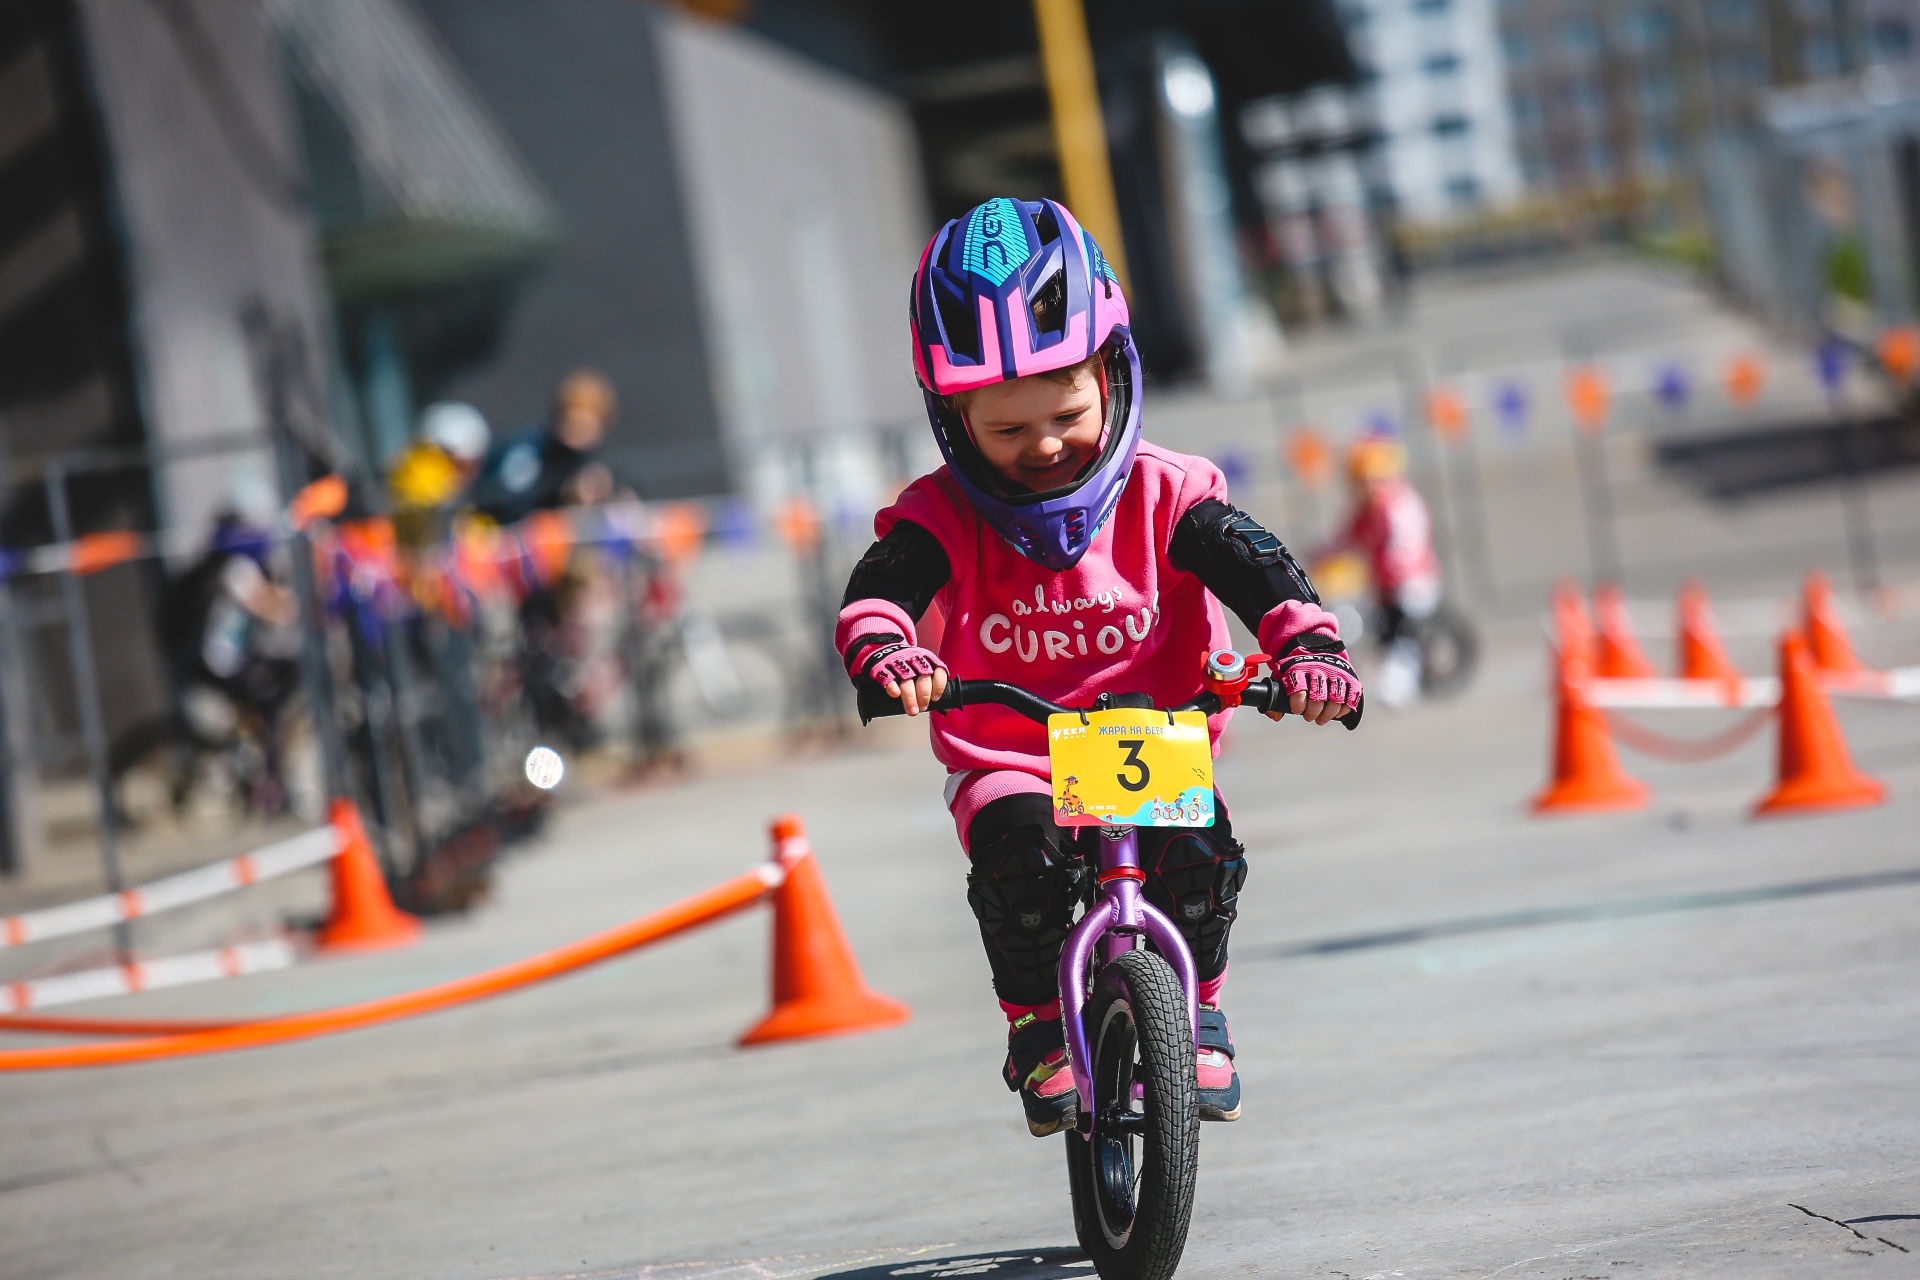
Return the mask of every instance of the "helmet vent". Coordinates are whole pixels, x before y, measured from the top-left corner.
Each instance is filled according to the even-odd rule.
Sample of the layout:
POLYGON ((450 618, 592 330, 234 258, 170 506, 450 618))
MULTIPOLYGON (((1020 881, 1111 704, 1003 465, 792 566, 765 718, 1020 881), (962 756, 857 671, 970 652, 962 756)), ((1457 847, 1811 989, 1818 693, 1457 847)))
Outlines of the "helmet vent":
POLYGON ((1085 540, 1087 519, 1085 509, 1076 509, 1067 513, 1063 523, 1063 527, 1066 546, 1070 549, 1076 548, 1085 540))
POLYGON ((959 356, 977 363, 983 359, 977 319, 963 290, 957 288, 950 278, 941 273, 935 275, 933 292, 949 356, 959 356))
POLYGON ((1065 271, 1057 270, 1035 291, 1029 306, 1036 334, 1062 334, 1065 328, 1067 308, 1066 303, 1065 271))
POLYGON ((1042 200, 1034 211, 1033 220, 1042 247, 1052 244, 1061 237, 1057 219, 1050 204, 1042 200))

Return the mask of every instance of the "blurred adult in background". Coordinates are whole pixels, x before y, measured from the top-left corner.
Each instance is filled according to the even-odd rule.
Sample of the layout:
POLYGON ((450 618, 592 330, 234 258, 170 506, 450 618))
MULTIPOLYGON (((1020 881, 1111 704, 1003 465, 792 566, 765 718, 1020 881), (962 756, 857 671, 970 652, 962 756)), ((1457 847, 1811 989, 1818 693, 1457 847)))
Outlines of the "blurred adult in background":
POLYGON ((448 520, 479 475, 488 454, 491 432, 483 415, 471 405, 459 402, 436 402, 422 413, 417 438, 397 457, 389 472, 389 485, 394 501, 397 537, 404 546, 421 546, 445 536, 448 520))
POLYGON ((1419 694, 1422 674, 1422 654, 1417 631, 1439 609, 1442 597, 1442 570, 1433 544, 1431 519, 1427 505, 1406 477, 1407 459, 1403 445, 1388 436, 1367 436, 1355 442, 1348 451, 1347 472, 1353 504, 1348 521, 1328 551, 1351 549, 1366 555, 1378 611, 1383 662, 1369 689, 1388 706, 1405 705, 1419 694))
POLYGON ((617 410, 617 400, 611 384, 598 372, 582 369, 560 381, 548 421, 521 430, 501 441, 489 454, 474 489, 474 506, 503 525, 517 521, 535 511, 602 503, 613 496, 615 487, 612 474, 596 455, 617 410))
MULTIPOLYGON (((590 541, 573 544, 563 574, 528 586, 518 608, 522 683, 541 731, 573 748, 582 750, 604 738, 610 714, 628 681, 618 654, 631 610, 627 597, 628 580, 590 541)), ((614 476, 596 456, 617 411, 617 400, 610 382, 600 373, 582 368, 559 381, 547 419, 504 438, 490 452, 472 491, 472 508, 502 525, 513 525, 538 512, 600 506, 617 497, 614 476)))

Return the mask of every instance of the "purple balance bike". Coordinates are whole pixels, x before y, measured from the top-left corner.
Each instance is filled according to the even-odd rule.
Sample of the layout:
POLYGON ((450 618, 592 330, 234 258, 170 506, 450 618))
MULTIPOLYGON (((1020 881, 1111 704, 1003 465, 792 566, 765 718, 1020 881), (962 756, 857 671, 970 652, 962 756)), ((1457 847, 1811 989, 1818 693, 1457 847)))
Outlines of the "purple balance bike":
MULTIPOLYGON (((1196 1080, 1197 980, 1195 964, 1179 929, 1143 896, 1135 826, 1102 824, 1097 831, 1098 864, 1084 912, 1065 942, 1058 971, 1066 1044, 1080 1108, 1077 1129, 1065 1135, 1074 1222, 1079 1242, 1104 1280, 1164 1280, 1175 1272, 1186 1241, 1197 1177, 1199 1120, 1196 1080)), ((1106 693, 1087 708, 1062 707, 1016 686, 989 680, 952 680, 930 709, 938 713, 981 704, 999 704, 1046 726, 1050 715, 1152 705, 1144 696, 1106 693)), ((1288 700, 1274 679, 1252 680, 1250 661, 1230 649, 1207 655, 1204 691, 1180 706, 1157 710, 1215 712, 1234 705, 1285 711, 1288 700)))

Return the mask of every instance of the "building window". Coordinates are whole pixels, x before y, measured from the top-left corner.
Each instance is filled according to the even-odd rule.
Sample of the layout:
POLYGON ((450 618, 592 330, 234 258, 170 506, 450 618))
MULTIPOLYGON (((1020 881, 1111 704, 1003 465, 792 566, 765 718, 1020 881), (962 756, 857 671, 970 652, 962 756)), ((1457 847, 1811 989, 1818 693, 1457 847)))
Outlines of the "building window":
POLYGON ((1613 163, 1611 154, 1604 141, 1596 138, 1589 140, 1586 150, 1586 166, 1589 182, 1594 185, 1602 185, 1611 181, 1613 173, 1613 163))
POLYGON ((1561 34, 1563 47, 1568 54, 1577 58, 1590 57, 1598 51, 1600 42, 1598 26, 1592 18, 1582 16, 1574 18, 1564 24, 1561 34))
POLYGON ((1668 176, 1674 169, 1675 149, 1672 139, 1661 134, 1647 137, 1641 150, 1640 167, 1649 178, 1662 178, 1668 176))
POLYGON ((1600 87, 1595 80, 1583 79, 1573 82, 1569 87, 1569 97, 1576 113, 1583 117, 1592 126, 1597 127, 1603 114, 1603 105, 1600 87))
POLYGON ((1665 72, 1650 72, 1641 79, 1639 96, 1642 114, 1649 118, 1662 118, 1671 111, 1677 100, 1677 87, 1674 78, 1665 72))
POLYGON ((1813 78, 1835 75, 1839 70, 1835 41, 1823 34, 1815 36, 1807 42, 1806 55, 1806 70, 1813 78))
POLYGON ((1709 21, 1726 32, 1752 31, 1758 20, 1752 0, 1712 0, 1709 6, 1709 21))
POLYGON ((1428 15, 1438 15, 1446 13, 1451 8, 1451 0, 1413 0, 1412 9, 1417 13, 1428 15))
POLYGON ((1427 75, 1439 77, 1448 76, 1458 73, 1463 61, 1457 53, 1449 52, 1440 52, 1428 55, 1424 60, 1423 67, 1427 75))
POLYGON ((1443 138, 1453 138, 1462 137, 1469 133, 1472 127, 1471 122, 1466 116, 1458 113, 1447 113, 1434 116, 1430 124, 1430 130, 1435 136, 1443 138))
POLYGON ((1481 202, 1481 185, 1478 179, 1472 175, 1462 174, 1450 177, 1446 180, 1445 187, 1450 202, 1457 208, 1476 208, 1481 202))
POLYGON ((1890 60, 1904 59, 1912 52, 1914 45, 1914 31, 1905 19, 1895 16, 1883 16, 1874 20, 1872 27, 1872 37, 1875 50, 1880 57, 1890 60))
POLYGON ((1675 35, 1675 24, 1671 14, 1662 9, 1644 8, 1634 11, 1621 25, 1623 42, 1628 48, 1644 54, 1658 52, 1671 46, 1675 35))

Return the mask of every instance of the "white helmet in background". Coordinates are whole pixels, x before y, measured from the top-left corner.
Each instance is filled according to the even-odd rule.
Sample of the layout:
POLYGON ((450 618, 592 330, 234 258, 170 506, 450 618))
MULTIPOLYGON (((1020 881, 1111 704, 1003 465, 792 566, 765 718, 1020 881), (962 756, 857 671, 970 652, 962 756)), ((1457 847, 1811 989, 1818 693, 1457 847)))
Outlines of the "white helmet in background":
POLYGON ((472 405, 462 402, 443 401, 429 405, 422 413, 419 430, 420 437, 438 446, 459 463, 476 464, 486 455, 490 442, 490 429, 484 416, 472 405))

